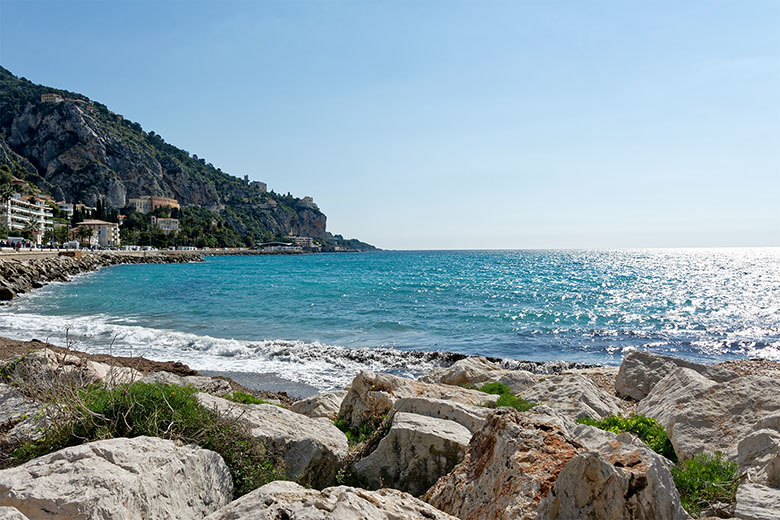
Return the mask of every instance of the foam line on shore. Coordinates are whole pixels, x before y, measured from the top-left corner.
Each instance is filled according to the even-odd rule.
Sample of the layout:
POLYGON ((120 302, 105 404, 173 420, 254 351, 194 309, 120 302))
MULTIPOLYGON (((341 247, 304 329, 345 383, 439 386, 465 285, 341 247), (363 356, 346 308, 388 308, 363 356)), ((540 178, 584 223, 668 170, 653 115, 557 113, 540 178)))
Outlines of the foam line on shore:
MULTIPOLYGON (((347 385, 360 370, 368 370, 415 378, 437 367, 448 366, 467 355, 445 352, 407 351, 389 347, 351 348, 314 342, 279 340, 262 340, 252 341, 220 338, 118 323, 107 316, 67 317, 20 313, 0 313, 0 335, 19 340, 37 339, 63 346, 70 341, 73 348, 91 353, 105 353, 123 356, 140 356, 159 361, 178 360, 197 370, 232 371, 274 374, 282 378, 313 386, 321 390, 341 388, 347 385)), ((557 373, 564 369, 589 366, 581 364, 564 362, 536 362, 500 359, 500 363, 509 368, 530 370, 539 373, 557 373)))

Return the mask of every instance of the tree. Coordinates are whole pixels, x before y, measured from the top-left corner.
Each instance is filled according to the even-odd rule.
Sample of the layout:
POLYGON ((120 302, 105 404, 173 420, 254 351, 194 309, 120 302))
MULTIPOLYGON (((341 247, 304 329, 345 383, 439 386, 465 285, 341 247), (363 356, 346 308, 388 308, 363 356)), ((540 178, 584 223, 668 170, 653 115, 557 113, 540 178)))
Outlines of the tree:
POLYGON ((93 229, 87 226, 79 226, 76 230, 76 236, 82 244, 83 246, 85 242, 87 246, 91 245, 91 238, 94 236, 95 232, 93 229))

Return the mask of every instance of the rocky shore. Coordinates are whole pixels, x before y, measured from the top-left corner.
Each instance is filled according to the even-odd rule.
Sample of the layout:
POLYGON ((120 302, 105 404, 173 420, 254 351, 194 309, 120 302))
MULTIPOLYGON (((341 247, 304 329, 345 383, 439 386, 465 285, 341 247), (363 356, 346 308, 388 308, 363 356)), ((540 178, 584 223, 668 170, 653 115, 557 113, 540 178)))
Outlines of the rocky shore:
MULTIPOLYGON (((223 520, 258 519, 598 519, 690 519, 688 508, 698 517, 763 519, 780 518, 780 365, 765 360, 703 365, 638 351, 627 353, 620 368, 569 369, 552 376, 505 368, 484 358, 465 358, 416 380, 365 371, 357 375, 348 388, 293 402, 266 395, 266 403, 237 389, 230 381, 205 377, 168 365, 129 360, 90 356, 35 342, 7 346, 0 367, 0 445, 4 469, 0 470, 0 518, 166 518, 223 520), (87 392, 127 396, 129 387, 166 394, 165 405, 186 393, 194 406, 232 428, 238 438, 226 445, 175 435, 177 420, 164 419, 160 435, 116 435, 105 429, 96 437, 85 434, 57 449, 22 459, 19 453, 49 444, 51 427, 64 428, 54 381, 87 392), (733 467, 733 494, 720 503, 692 497, 676 476, 689 462, 719 451, 724 467, 733 467), (627 407, 661 424, 673 452, 661 455, 649 440, 625 431, 616 433, 582 423, 617 416, 627 407), (250 439, 266 450, 268 474, 248 489, 234 453, 250 439)), ((132 423, 132 412, 125 411, 123 421, 132 423)), ((141 398, 131 406, 146 406, 141 398)))
POLYGON ((200 252, 180 251, 161 251, 139 252, 107 251, 105 252, 83 252, 79 257, 46 255, 39 258, 16 259, 13 254, 0 256, 0 301, 14 299, 17 295, 40 287, 51 282, 65 282, 76 275, 93 271, 103 267, 121 264, 168 263, 183 263, 203 260, 200 252))

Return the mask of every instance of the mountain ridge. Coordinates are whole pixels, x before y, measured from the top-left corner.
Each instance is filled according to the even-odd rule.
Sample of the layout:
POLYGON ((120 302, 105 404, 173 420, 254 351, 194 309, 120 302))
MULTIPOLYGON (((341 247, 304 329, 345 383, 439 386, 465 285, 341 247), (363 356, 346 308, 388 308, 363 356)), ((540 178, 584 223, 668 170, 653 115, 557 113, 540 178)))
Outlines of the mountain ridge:
MULTIPOLYGON (((158 133, 144 131, 141 125, 111 111, 104 105, 77 93, 35 84, 0 67, 0 165, 6 165, 13 175, 33 184, 56 199, 95 206, 98 201, 105 207, 120 209, 128 206, 128 199, 146 195, 164 196, 178 199, 186 214, 188 208, 205 208, 239 236, 243 244, 226 243, 217 245, 250 245, 286 236, 309 236, 329 245, 367 250, 376 249, 369 244, 330 234, 326 229, 326 217, 311 200, 265 191, 263 183, 250 183, 225 172, 195 155, 168 143, 158 133), (60 102, 42 101, 41 94, 55 94, 63 98, 60 102)), ((193 216, 203 213, 193 210, 193 216)))

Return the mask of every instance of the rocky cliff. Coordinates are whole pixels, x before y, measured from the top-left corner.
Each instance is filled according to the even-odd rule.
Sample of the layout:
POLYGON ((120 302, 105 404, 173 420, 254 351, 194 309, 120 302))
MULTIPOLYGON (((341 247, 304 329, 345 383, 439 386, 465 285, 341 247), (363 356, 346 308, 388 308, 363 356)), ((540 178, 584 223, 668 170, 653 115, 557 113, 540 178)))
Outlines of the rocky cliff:
POLYGON ((79 94, 37 85, 0 67, 0 163, 9 165, 14 175, 30 182, 57 199, 94 206, 99 201, 105 206, 124 208, 129 198, 153 195, 176 198, 183 206, 204 207, 219 215, 242 236, 251 236, 254 241, 266 240, 275 236, 294 235, 309 236, 337 243, 338 239, 326 232, 326 216, 317 208, 297 198, 265 191, 225 172, 195 155, 167 143, 156 132, 145 132, 140 125, 112 112, 105 106, 79 94), (42 93, 57 93, 65 100, 59 102, 41 102, 42 93))

